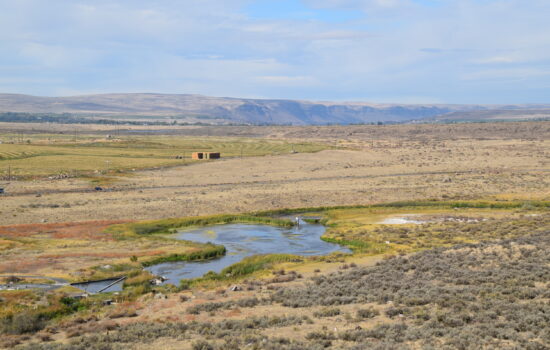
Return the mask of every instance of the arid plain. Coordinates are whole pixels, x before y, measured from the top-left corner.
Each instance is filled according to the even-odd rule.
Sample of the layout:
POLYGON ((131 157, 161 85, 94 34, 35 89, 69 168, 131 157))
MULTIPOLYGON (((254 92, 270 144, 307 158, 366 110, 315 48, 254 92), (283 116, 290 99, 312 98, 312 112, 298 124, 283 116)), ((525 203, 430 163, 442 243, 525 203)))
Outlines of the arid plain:
POLYGON ((6 192, 0 198, 0 276, 23 275, 63 278, 72 281, 127 275, 123 292, 91 295, 81 300, 78 291, 68 285, 50 292, 23 290, 0 290, 0 331, 5 334, 0 348, 41 349, 227 349, 415 349, 424 348, 473 349, 480 344, 486 349, 541 348, 548 344, 548 250, 550 179, 550 125, 546 122, 295 127, 178 127, 168 130, 134 127, 127 131, 107 126, 88 126, 75 137, 74 126, 6 124, 2 138, 8 141, 0 166, 19 166, 2 183, 6 192), (207 259, 224 254, 217 247, 170 239, 175 228, 216 223, 255 222, 279 226, 290 225, 284 214, 316 216, 327 228, 321 239, 350 248, 352 254, 335 253, 324 257, 305 257, 283 254, 252 256, 219 272, 172 286, 152 286, 153 276, 142 268, 162 261, 207 259), (173 155, 201 149, 222 150, 221 160, 208 161, 174 160, 173 155), (74 162, 74 151, 85 152, 90 164, 74 162), (100 169, 90 172, 91 164, 100 164, 100 169), (103 156, 110 160, 108 168, 103 166, 103 156))
MULTIPOLYGON (((253 140, 259 137, 296 142, 313 142, 333 148, 313 153, 290 153, 257 157, 234 157, 218 161, 130 173, 126 176, 118 176, 101 191, 94 191, 90 181, 77 179, 18 181, 10 183, 0 209, 4 224, 83 221, 90 220, 133 220, 245 212, 274 209, 377 203, 402 200, 443 199, 547 199, 550 194, 548 180, 550 141, 549 123, 527 123, 514 123, 398 126, 317 127, 281 128, 266 127, 182 129, 194 137, 219 138, 226 128, 227 137, 253 140)), ((183 135, 170 137, 191 137, 183 135)))

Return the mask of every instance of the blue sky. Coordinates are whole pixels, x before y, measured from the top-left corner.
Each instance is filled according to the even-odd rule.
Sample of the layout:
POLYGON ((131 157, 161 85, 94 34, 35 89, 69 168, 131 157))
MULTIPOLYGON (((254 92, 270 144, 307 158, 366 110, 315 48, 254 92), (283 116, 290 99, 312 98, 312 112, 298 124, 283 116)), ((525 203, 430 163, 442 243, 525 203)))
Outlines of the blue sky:
POLYGON ((192 93, 219 96, 416 103, 550 103, 550 0, 304 0, 300 1, 198 0, 0 0, 0 92, 54 96, 116 92, 192 93))

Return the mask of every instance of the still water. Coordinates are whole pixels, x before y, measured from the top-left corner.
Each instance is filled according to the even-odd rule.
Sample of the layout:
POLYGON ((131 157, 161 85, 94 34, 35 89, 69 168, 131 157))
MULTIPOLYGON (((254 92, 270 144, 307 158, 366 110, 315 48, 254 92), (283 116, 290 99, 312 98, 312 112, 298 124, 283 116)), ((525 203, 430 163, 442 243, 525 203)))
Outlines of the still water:
POLYGON ((318 224, 309 224, 300 220, 300 225, 290 228, 283 228, 266 225, 246 224, 236 224, 216 225, 187 230, 179 230, 174 238, 205 243, 210 242, 225 246, 227 251, 226 255, 217 259, 199 262, 172 262, 155 265, 147 268, 153 274, 167 277, 167 283, 178 285, 180 280, 199 277, 210 271, 219 272, 224 268, 240 261, 246 257, 259 254, 284 253, 306 256, 317 255, 325 255, 335 252, 351 252, 346 248, 332 243, 324 242, 320 238, 325 231, 325 226, 318 224))

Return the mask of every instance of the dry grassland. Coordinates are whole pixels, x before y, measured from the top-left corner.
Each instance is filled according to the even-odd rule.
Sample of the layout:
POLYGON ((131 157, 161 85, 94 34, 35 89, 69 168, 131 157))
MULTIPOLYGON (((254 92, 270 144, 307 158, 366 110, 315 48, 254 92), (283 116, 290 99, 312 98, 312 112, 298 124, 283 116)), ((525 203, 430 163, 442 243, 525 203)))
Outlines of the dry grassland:
POLYGON ((283 141, 235 138, 208 138, 204 139, 184 137, 156 136, 115 136, 99 137, 94 135, 40 134, 21 135, 15 134, 0 134, 0 163, 0 178, 20 180, 40 179, 46 177, 52 179, 81 177, 85 176, 118 175, 143 169, 179 166, 193 163, 191 153, 197 151, 214 151, 221 152, 224 158, 257 156, 287 153, 294 149, 301 152, 313 152, 328 148, 322 144, 298 142, 293 144, 283 141))
POLYGON ((0 236, 8 243, 0 247, 0 275, 19 274, 58 277, 74 280, 82 280, 99 276, 113 274, 113 271, 95 271, 91 269, 106 264, 113 265, 117 264, 136 265, 130 259, 134 256, 146 259, 173 253, 186 253, 201 250, 197 247, 191 246, 179 241, 146 238, 122 240, 116 238, 110 233, 105 232, 106 227, 120 223, 124 221, 93 221, 91 222, 44 224, 27 224, 7 226, 0 226, 0 236))
MULTIPOLYGON (((498 204, 514 199, 524 205, 506 209, 491 208, 413 207, 380 207, 322 210, 311 212, 324 216, 328 229, 324 238, 343 243, 354 249, 354 254, 281 263, 245 278, 209 281, 167 296, 147 292, 107 308, 91 303, 83 311, 54 322, 42 332, 19 331, 26 320, 6 320, 12 335, 3 338, 4 347, 31 341, 41 343, 42 349, 243 349, 362 349, 475 348, 481 344, 487 349, 540 348, 550 340, 548 328, 548 253, 549 205, 534 207, 535 201, 550 200, 550 129, 547 122, 530 123, 322 127, 280 127, 176 128, 174 140, 191 136, 216 144, 230 137, 268 139, 277 144, 308 143, 330 148, 313 153, 281 154, 229 159, 168 168, 139 171, 99 180, 106 184, 104 191, 93 191, 89 177, 54 180, 13 181, 6 186, 7 193, 0 198, 0 272, 28 272, 69 277, 66 271, 107 262, 129 262, 132 255, 165 254, 174 248, 164 239, 116 240, 104 229, 111 222, 226 213, 240 213, 274 209, 367 204, 411 200, 487 200, 498 204), (424 224, 382 225, 384 219, 412 217, 424 224), (230 291, 228 283, 238 283, 242 290, 230 291)), ((5 294, 13 300, 37 306, 39 297, 5 294)), ((71 304, 57 308, 65 311, 71 304)))
MULTIPOLYGON (((516 130, 524 125, 510 123, 508 129, 502 130, 504 124, 470 124, 472 137, 444 139, 450 127, 446 125, 404 126, 385 127, 380 140, 373 140, 359 132, 366 127, 346 127, 352 134, 336 142, 328 133, 329 127, 322 129, 325 133, 302 134, 308 128, 298 128, 293 136, 312 137, 311 141, 343 146, 350 150, 327 150, 315 153, 286 154, 247 158, 223 159, 219 161, 155 170, 134 172, 129 176, 113 177, 105 192, 93 192, 89 179, 14 181, 5 187, 8 194, 1 198, 0 214, 5 224, 99 220, 138 219, 152 219, 225 213, 236 213, 283 208, 357 204, 433 198, 438 199, 548 199, 550 192, 548 172, 549 168, 550 139, 546 123, 525 123, 529 130, 516 130), (478 138, 479 128, 485 131, 492 125, 498 130, 484 138, 478 138), (424 136, 405 138, 412 128, 425 131, 424 136), (438 129, 442 134, 430 140, 423 140, 438 129), (533 137, 528 139, 520 138, 531 133, 533 137), (392 129, 396 136, 391 140, 392 129)), ((342 129, 335 127, 335 137, 340 137, 342 129)), ((463 134, 469 130, 458 129, 463 134)), ((97 181, 107 180, 98 176, 97 181)))

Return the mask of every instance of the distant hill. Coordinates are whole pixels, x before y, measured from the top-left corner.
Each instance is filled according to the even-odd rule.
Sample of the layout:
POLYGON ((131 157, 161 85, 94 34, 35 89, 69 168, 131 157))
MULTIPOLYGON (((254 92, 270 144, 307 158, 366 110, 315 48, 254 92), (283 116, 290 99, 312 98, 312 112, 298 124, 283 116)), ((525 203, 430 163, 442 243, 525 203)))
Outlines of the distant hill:
POLYGON ((105 94, 63 97, 43 97, 15 94, 0 94, 0 112, 63 114, 85 118, 143 121, 168 120, 180 123, 233 124, 281 124, 304 125, 341 124, 420 121, 451 121, 497 119, 535 119, 550 115, 550 105, 523 105, 501 106, 465 105, 444 105, 428 104, 422 105, 400 104, 375 104, 355 102, 317 102, 307 101, 231 98, 184 94, 132 93, 134 94, 105 94))
MULTIPOLYGON (((550 120, 550 108, 542 108, 545 106, 530 106, 529 108, 523 107, 517 107, 509 109, 503 109, 497 108, 485 110, 467 111, 461 111, 453 112, 438 116, 433 118, 434 121, 447 122, 474 121, 507 121, 536 120, 550 120)), ((430 117, 426 121, 432 120, 430 117)))

